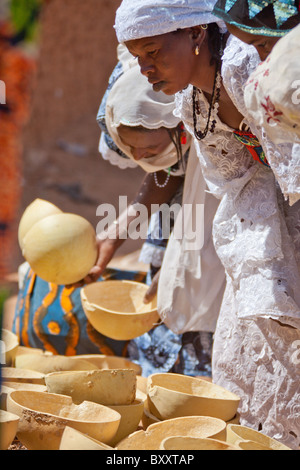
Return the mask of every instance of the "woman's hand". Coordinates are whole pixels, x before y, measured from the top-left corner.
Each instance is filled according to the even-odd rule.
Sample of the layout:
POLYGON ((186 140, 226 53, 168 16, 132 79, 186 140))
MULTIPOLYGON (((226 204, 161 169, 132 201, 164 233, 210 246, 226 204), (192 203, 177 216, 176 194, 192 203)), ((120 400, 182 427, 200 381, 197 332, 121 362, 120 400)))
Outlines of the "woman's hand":
POLYGON ((86 277, 80 281, 67 287, 73 287, 77 288, 89 283, 96 282, 98 278, 99 278, 106 268, 109 262, 110 262, 119 246, 119 245, 115 239, 111 239, 107 238, 103 239, 98 239, 97 237, 98 256, 95 264, 90 271, 86 277))
POLYGON ((154 276, 151 284, 144 297, 143 302, 146 304, 150 303, 153 299, 157 293, 158 283, 159 281, 160 269, 154 276))

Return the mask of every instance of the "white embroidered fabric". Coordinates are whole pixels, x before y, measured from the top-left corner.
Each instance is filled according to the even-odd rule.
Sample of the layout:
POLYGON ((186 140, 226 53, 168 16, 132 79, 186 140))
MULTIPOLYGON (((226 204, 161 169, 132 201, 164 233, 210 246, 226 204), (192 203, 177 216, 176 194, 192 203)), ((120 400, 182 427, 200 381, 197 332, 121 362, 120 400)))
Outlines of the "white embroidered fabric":
MULTIPOLYGON (((238 394, 241 398, 240 408, 241 422, 281 441, 293 449, 300 445, 300 390, 299 386, 300 360, 292 360, 300 344, 300 301, 299 290, 300 282, 299 265, 300 219, 299 204, 290 207, 283 197, 272 171, 253 159, 246 147, 237 141, 230 128, 217 118, 217 124, 214 132, 197 144, 197 152, 209 190, 221 199, 214 221, 213 234, 216 251, 226 270, 227 286, 215 334, 213 358, 213 381, 238 394), (271 320, 278 320, 283 326, 271 320)), ((236 101, 242 98, 241 90, 248 76, 260 61, 254 49, 230 38, 224 56, 222 73, 225 86, 236 101)), ((177 95, 177 105, 176 114, 181 116, 188 131, 193 134, 192 86, 177 95)), ((267 159, 273 162, 277 154, 283 159, 280 149, 267 142, 265 146, 267 159)), ((204 129, 207 119, 208 103, 202 93, 200 103, 201 112, 200 125, 204 129)))
POLYGON ((224 56, 224 63, 226 63, 222 71, 223 79, 226 84, 229 93, 236 106, 245 117, 245 120, 251 128, 252 132, 258 137, 265 152, 268 157, 268 161, 284 195, 291 205, 300 199, 300 147, 299 143, 282 143, 275 145, 268 136, 270 134, 262 127, 256 125, 257 120, 250 114, 245 105, 244 96, 244 90, 247 80, 252 72, 256 70, 258 63, 258 56, 256 50, 253 46, 248 46, 236 38, 231 35, 224 56), (245 66, 240 65, 245 64, 245 66))
POLYGON ((133 168, 137 168, 138 164, 133 160, 129 158, 124 158, 119 155, 114 151, 109 148, 105 141, 105 137, 104 133, 101 133, 99 144, 99 151, 104 160, 108 161, 113 165, 118 167, 121 169, 133 168))
POLYGON ((180 28, 186 28, 209 23, 216 22, 222 31, 227 30, 224 22, 211 13, 216 2, 216 0, 186 0, 123 0, 116 13, 115 24, 114 26, 119 43, 141 38, 150 37, 174 31, 180 28))

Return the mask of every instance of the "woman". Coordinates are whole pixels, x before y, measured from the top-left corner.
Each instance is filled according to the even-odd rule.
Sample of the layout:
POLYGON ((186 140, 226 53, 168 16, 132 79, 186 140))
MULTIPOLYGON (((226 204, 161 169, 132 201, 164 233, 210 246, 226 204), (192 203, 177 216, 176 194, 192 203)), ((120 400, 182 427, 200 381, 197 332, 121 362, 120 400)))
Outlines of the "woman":
MULTIPOLYGON (((102 272, 107 263, 106 252, 111 258, 126 238, 118 236, 126 232, 136 216, 129 213, 137 203, 145 205, 150 216, 152 204, 169 204, 170 208, 182 203, 182 195, 185 169, 190 160, 195 160, 194 148, 179 119, 173 115, 175 97, 153 91, 146 78, 141 75, 138 65, 126 48, 120 45, 118 49, 119 62, 110 77, 108 90, 105 94, 99 109, 97 120, 102 130, 99 149, 103 157, 123 169, 139 165, 146 173, 146 177, 133 202, 111 227, 99 234, 99 259, 94 271, 93 281, 102 272)), ((208 194, 205 200, 205 246, 193 254, 198 262, 200 251, 207 265, 203 266, 202 273, 197 277, 187 269, 185 290, 185 304, 179 304, 180 295, 177 290, 175 303, 178 309, 191 309, 202 318, 202 322, 193 322, 193 327, 182 328, 174 333, 163 324, 158 326, 148 333, 130 342, 128 346, 129 357, 142 365, 144 376, 157 371, 166 372, 171 370, 192 375, 211 375, 210 356, 212 338, 224 290, 224 271, 213 247, 211 232, 212 221, 219 200, 208 194), (195 282, 202 296, 202 304, 189 307, 190 297, 186 292, 193 288, 195 282)), ((141 253, 141 260, 150 265, 150 277, 152 284, 147 300, 155 294, 158 276, 165 249, 173 224, 173 219, 168 226, 164 227, 164 219, 159 211, 152 215, 149 234, 141 253)), ((171 286, 165 296, 171 295, 173 302, 174 292, 171 286)), ((205 184, 202 178, 200 193, 204 194, 205 184)), ((175 305, 172 301, 172 313, 175 305)))
MULTIPOLYGON (((210 14, 215 2, 148 0, 141 5, 138 0, 124 0, 117 12, 115 24, 118 40, 125 43, 131 53, 137 57, 143 74, 147 76, 154 89, 177 94, 177 112, 188 130, 197 140, 197 151, 205 179, 211 192, 221 199, 214 221, 213 233, 216 250, 225 268, 227 283, 214 341, 213 364, 213 380, 241 396, 240 414, 242 423, 280 440, 290 447, 298 448, 300 442, 299 413, 296 409, 300 397, 296 378, 300 371, 299 362, 291 359, 300 338, 300 302, 298 291, 300 276, 296 254, 299 231, 296 219, 286 215, 284 200, 258 140, 247 130, 243 132, 239 129, 247 126, 234 94, 234 85, 239 93, 245 80, 261 61, 254 47, 242 49, 243 43, 233 44, 232 37, 222 36, 223 30, 216 28, 216 18, 210 14)), ((159 298, 163 275, 162 271, 158 293, 159 298)))
POLYGON ((239 1, 227 8, 225 0, 219 0, 214 9, 215 14, 225 21, 230 31, 236 36, 248 44, 254 44, 264 62, 260 64, 250 77, 245 87, 245 105, 251 117, 263 127, 272 141, 277 144, 287 142, 300 141, 299 84, 299 59, 300 19, 299 0, 284 4, 276 2, 262 8, 261 2, 252 2, 250 6, 247 0, 239 1), (268 59, 264 60, 269 55, 268 59))

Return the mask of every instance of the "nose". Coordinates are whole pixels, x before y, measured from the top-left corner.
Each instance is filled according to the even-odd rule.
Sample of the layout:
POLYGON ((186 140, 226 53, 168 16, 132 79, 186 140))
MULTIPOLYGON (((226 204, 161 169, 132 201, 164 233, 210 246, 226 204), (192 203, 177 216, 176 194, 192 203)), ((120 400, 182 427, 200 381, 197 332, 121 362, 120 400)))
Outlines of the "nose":
POLYGON ((132 147, 131 152, 133 156, 134 160, 138 161, 147 156, 147 151, 145 149, 133 148, 132 147))
POLYGON ((139 62, 141 73, 147 77, 149 76, 149 74, 154 72, 154 67, 153 62, 150 61, 146 59, 139 58, 139 62))

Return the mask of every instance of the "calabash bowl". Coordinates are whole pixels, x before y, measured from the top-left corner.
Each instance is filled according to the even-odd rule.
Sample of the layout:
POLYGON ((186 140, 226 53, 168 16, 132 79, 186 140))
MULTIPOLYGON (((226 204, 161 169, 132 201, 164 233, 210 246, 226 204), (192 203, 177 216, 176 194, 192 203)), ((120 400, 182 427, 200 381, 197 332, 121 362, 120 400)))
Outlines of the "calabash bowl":
POLYGON ((0 450, 7 450, 16 436, 17 429, 19 420, 19 416, 4 410, 0 410, 0 450))
POLYGON ((140 399, 135 399, 134 402, 128 405, 111 406, 109 407, 118 412, 121 416, 121 420, 119 428, 111 444, 114 446, 123 439, 130 434, 136 431, 142 418, 143 413, 144 409, 144 402, 140 399))
POLYGON ((159 450, 161 442, 167 437, 180 436, 185 436, 203 438, 213 438, 221 440, 226 440, 226 423, 219 419, 210 417, 190 416, 188 417, 181 417, 167 420, 152 424, 145 430, 141 430, 134 432, 117 444, 116 448, 120 450, 132 450, 136 449, 145 450, 159 450))
POLYGON ((7 405, 8 411, 20 417, 17 432, 17 436, 20 442, 30 450, 58 450, 63 432, 66 426, 71 427, 99 441, 109 445, 117 432, 121 418, 120 414, 114 410, 102 405, 87 401, 82 402, 79 406, 73 403, 71 397, 57 394, 32 391, 14 391, 8 396, 7 405))
POLYGON ((4 343, 0 343, 4 346, 4 351, 1 350, 1 355, 2 353, 5 359, 5 365, 8 366, 14 366, 14 363, 19 343, 18 337, 11 331, 6 329, 2 329, 1 332, 1 341, 4 343))
POLYGON ((148 377, 147 387, 148 397, 148 406, 149 410, 153 415, 162 420, 183 416, 190 416, 194 415, 215 417, 227 421, 231 420, 236 414, 240 399, 238 396, 223 388, 208 381, 180 374, 166 373, 157 373, 148 377))
POLYGON ((63 432, 60 443, 59 450, 70 450, 74 451, 81 450, 113 450, 113 447, 107 445, 90 437, 75 429, 68 426, 66 426, 63 432))
POLYGON ((240 448, 231 444, 216 439, 206 438, 201 438, 182 436, 178 436, 176 437, 168 437, 162 441, 160 446, 160 450, 214 450, 212 451, 219 450, 241 450, 240 448))
POLYGON ((133 281, 118 280, 98 282, 87 285, 81 289, 81 299, 83 309, 89 321, 96 330, 104 335, 117 340, 129 340, 139 336, 149 331, 158 322, 159 318, 155 299, 149 304, 143 304, 143 298, 149 287, 145 284, 133 281))
POLYGON ((94 364, 94 368, 103 369, 131 369, 135 371, 138 376, 142 373, 142 369, 140 365, 133 362, 128 359, 129 358, 118 356, 113 356, 97 354, 82 354, 84 355, 70 356, 69 357, 75 360, 84 360, 94 364))
POLYGON ((80 371, 65 371, 50 373, 45 376, 45 381, 48 393, 54 393, 71 396, 74 403, 78 404, 84 401, 90 401, 104 405, 129 405, 135 400, 136 392, 136 375, 135 371, 129 369, 125 370, 121 369, 101 369, 103 370, 80 371))
POLYGON ((60 355, 51 355, 53 356, 34 354, 24 354, 16 356, 15 363, 16 367, 22 369, 30 369, 44 374, 48 374, 52 372, 61 371, 84 370, 93 370, 98 368, 89 362, 84 360, 77 360, 72 358, 72 357, 60 355))
POLYGON ((256 451, 255 447, 265 448, 265 450, 291 450, 291 449, 278 441, 265 435, 262 433, 251 428, 245 426, 234 424, 228 424, 227 429, 227 436, 226 441, 239 447, 241 443, 241 448, 251 447, 256 451), (248 445, 244 445, 245 442, 248 445))

